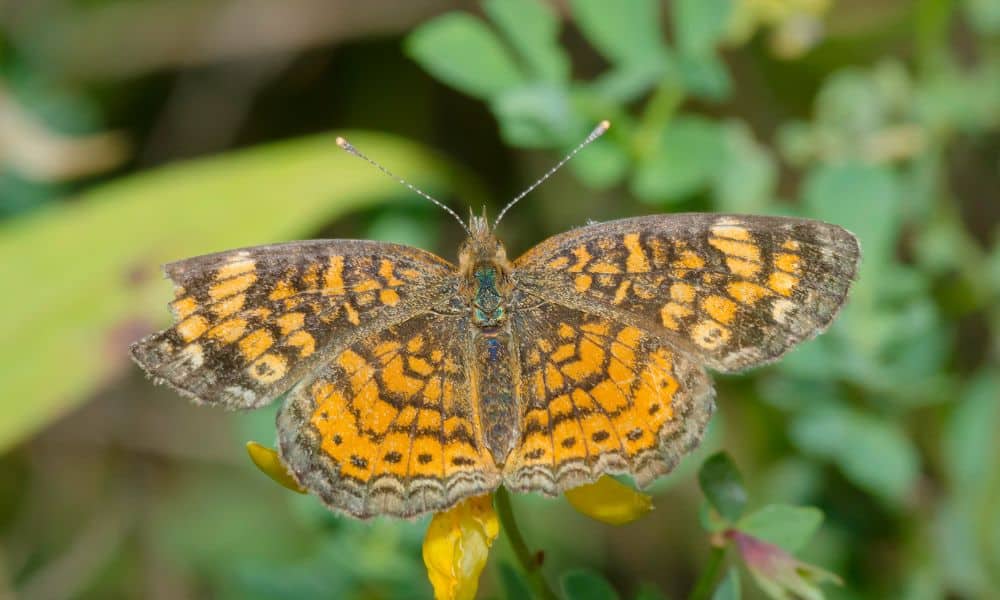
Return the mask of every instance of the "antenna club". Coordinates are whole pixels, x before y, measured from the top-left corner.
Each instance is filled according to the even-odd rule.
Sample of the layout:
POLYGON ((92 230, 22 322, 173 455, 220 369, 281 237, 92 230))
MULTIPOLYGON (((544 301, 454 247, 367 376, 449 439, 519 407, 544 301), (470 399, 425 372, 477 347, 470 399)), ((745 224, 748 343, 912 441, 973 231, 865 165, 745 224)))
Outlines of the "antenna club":
POLYGON ((611 124, 609 120, 602 120, 598 125, 595 131, 599 135, 604 133, 610 128, 611 124))
POLYGON ((335 141, 338 146, 343 149, 348 150, 352 145, 344 138, 340 136, 337 136, 335 141))

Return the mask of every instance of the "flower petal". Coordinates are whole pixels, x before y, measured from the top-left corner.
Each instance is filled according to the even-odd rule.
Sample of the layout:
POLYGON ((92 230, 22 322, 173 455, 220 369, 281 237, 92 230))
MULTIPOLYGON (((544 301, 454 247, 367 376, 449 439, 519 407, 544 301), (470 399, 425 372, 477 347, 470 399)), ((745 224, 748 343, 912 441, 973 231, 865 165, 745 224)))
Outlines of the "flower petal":
POLYGON ((758 539, 743 532, 734 529, 728 531, 727 535, 734 540, 746 565, 760 588, 770 597, 779 600, 793 597, 808 600, 822 600, 824 596, 818 584, 830 582, 840 585, 841 581, 837 575, 810 564, 798 560, 780 547, 758 539))
POLYGON ((306 490, 297 483, 281 461, 276 451, 255 442, 251 441, 246 444, 247 451, 254 464, 274 481, 283 487, 299 493, 305 494, 306 490))
POLYGON ((468 499, 447 511, 435 514, 428 528, 423 545, 423 557, 434 592, 436 600, 470 600, 474 598, 478 587, 478 579, 487 561, 489 549, 499 532, 499 522, 489 495, 468 499))
POLYGON ((585 515, 611 525, 623 525, 639 519, 653 509, 652 497, 637 491, 607 475, 592 483, 565 491, 566 498, 575 509, 585 515))

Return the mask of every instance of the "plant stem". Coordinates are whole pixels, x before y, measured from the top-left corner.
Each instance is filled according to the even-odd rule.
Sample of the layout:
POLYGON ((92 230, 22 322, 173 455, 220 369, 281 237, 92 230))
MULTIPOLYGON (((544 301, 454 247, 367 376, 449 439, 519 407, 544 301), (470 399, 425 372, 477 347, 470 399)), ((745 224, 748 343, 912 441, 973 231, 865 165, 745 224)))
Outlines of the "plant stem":
POLYGON ((522 569, 540 598, 547 600, 557 600, 557 597, 548 585, 540 570, 540 565, 526 543, 514 517, 509 492, 501 485, 494 494, 494 504, 503 530, 522 569))
POLYGON ((708 561, 689 597, 689 600, 705 600, 709 598, 712 593, 714 584, 721 569, 728 544, 726 545, 713 545, 708 561))

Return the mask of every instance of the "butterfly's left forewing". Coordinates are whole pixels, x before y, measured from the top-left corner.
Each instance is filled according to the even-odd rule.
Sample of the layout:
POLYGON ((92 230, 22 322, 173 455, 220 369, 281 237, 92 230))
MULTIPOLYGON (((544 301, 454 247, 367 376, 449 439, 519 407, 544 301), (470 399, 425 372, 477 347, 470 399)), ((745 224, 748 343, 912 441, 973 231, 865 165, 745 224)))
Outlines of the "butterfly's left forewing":
POLYGON ((398 322, 454 293, 455 284, 452 265, 432 254, 400 245, 355 240, 319 240, 248 248, 192 258, 167 265, 164 270, 175 285, 175 298, 170 305, 177 323, 132 345, 132 356, 147 373, 197 401, 235 408, 253 408, 265 405, 291 387, 322 360, 332 346, 343 345, 356 338, 398 322))

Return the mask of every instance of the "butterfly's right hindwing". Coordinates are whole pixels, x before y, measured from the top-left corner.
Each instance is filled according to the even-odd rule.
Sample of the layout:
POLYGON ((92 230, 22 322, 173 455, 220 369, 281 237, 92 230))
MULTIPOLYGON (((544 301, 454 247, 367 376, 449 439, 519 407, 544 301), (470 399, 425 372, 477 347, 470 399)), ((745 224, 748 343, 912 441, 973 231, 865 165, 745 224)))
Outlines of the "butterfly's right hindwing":
POLYGON ((165 266, 166 275, 175 283, 175 298, 170 305, 177 322, 170 328, 153 334, 131 346, 132 356, 146 372, 199 402, 218 404, 233 408, 261 407, 287 390, 317 364, 331 345, 346 344, 356 337, 401 321, 453 294, 456 283, 451 264, 427 252, 403 246, 366 241, 342 240, 320 240, 248 248, 192 258, 165 266))

